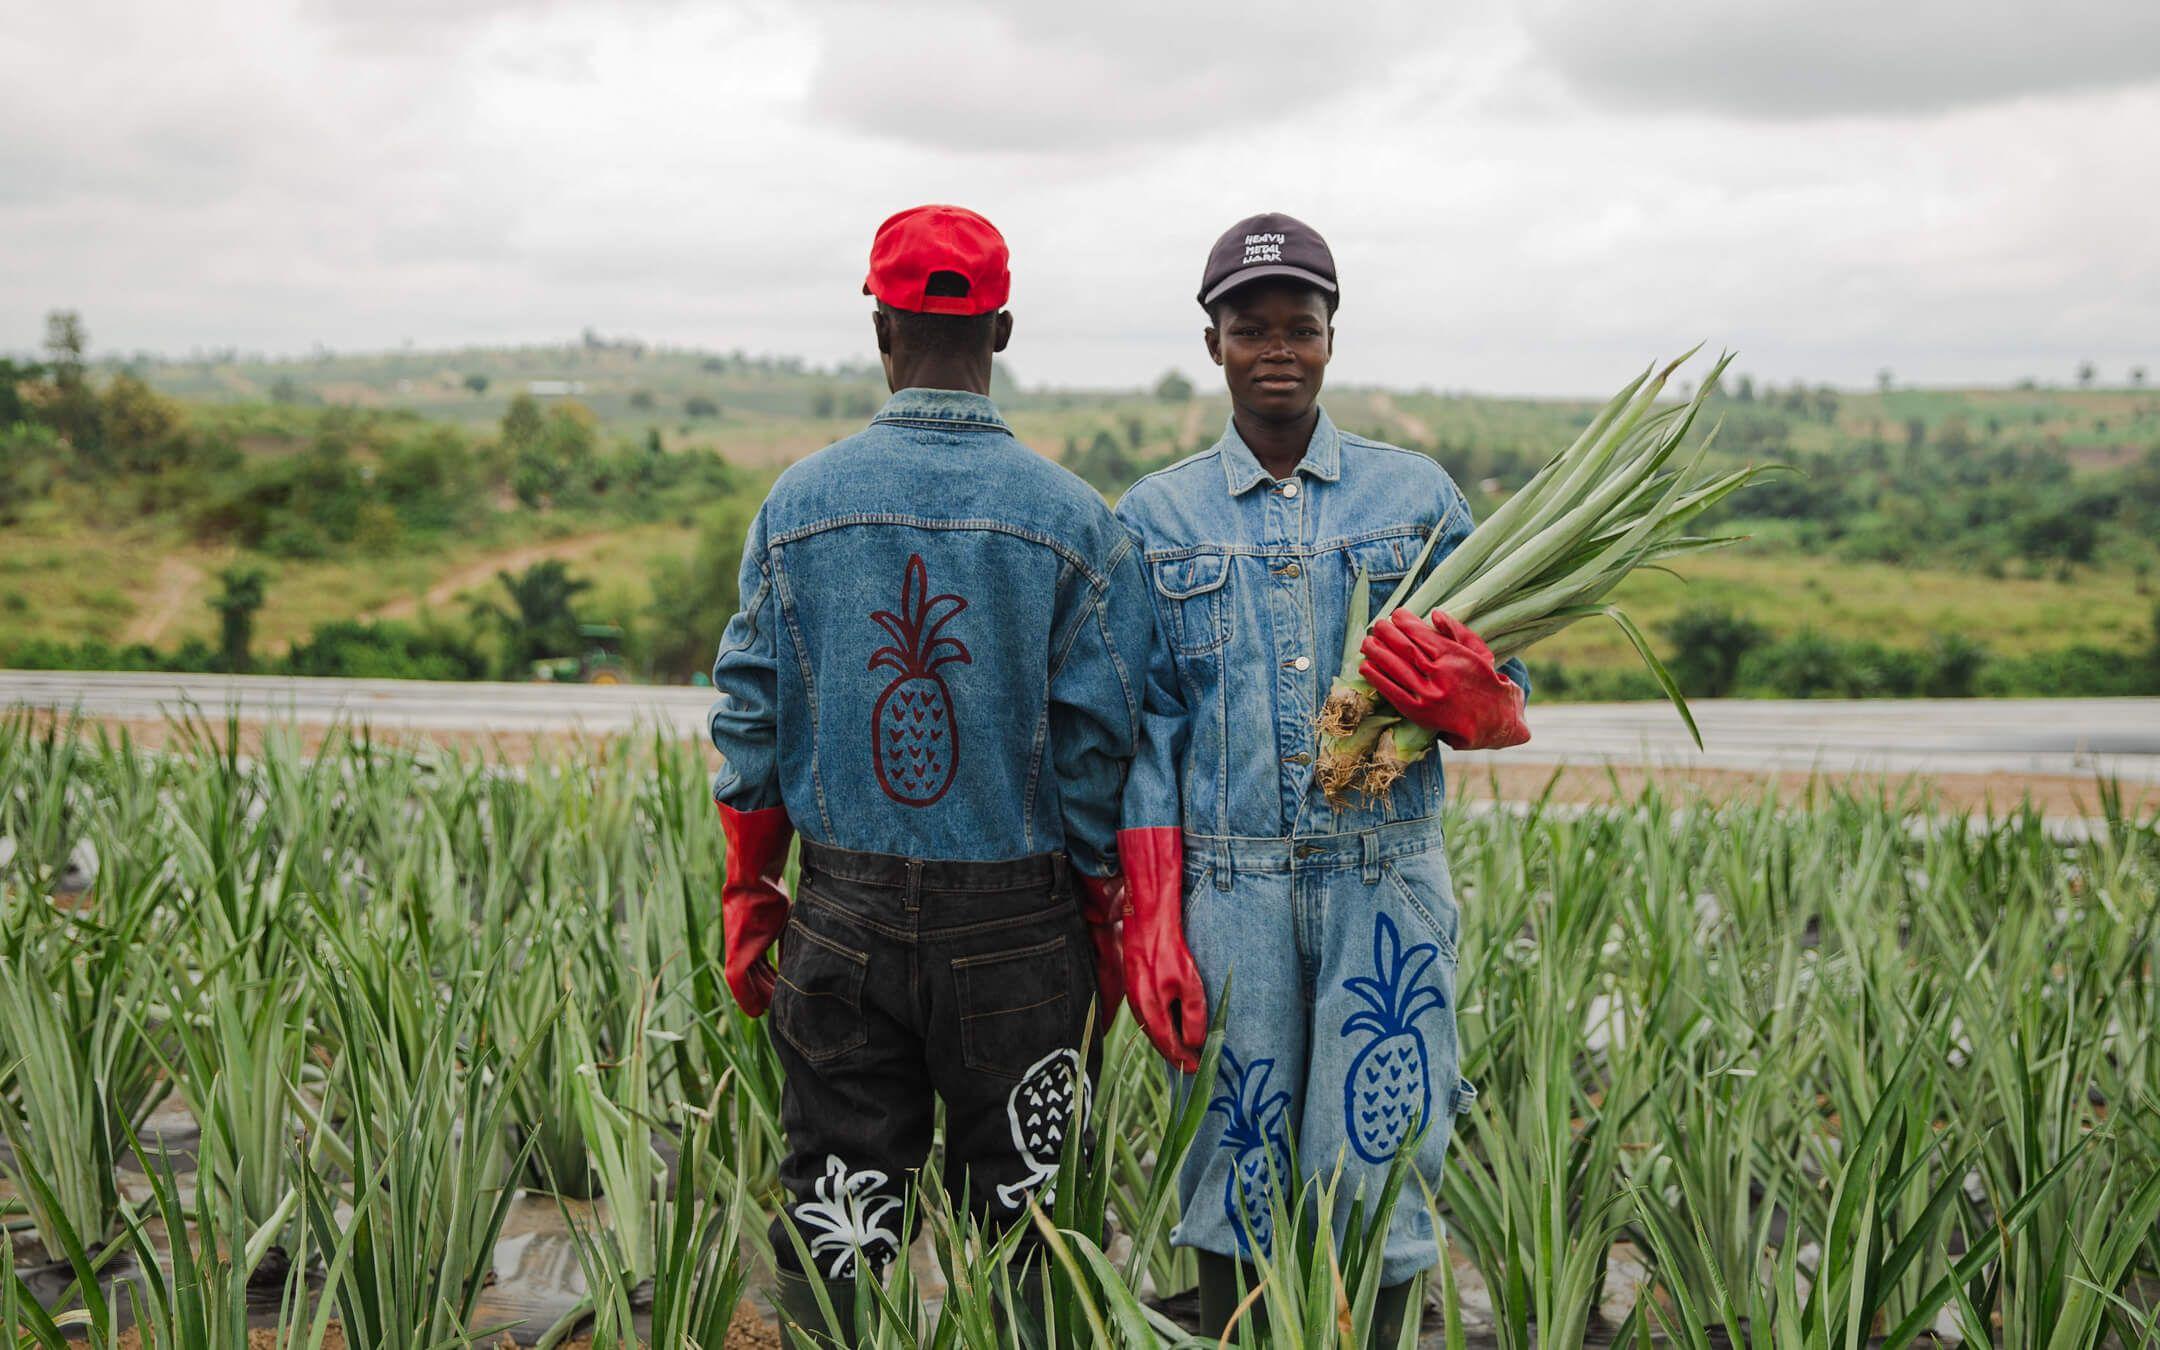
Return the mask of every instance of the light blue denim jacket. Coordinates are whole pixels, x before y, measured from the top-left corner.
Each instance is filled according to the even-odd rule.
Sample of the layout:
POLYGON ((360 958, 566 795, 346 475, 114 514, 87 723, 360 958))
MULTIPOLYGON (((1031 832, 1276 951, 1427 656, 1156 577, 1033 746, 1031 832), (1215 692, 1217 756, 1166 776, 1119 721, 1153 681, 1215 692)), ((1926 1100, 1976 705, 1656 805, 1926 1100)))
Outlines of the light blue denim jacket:
POLYGON ((1090 486, 1017 442, 987 397, 911 387, 893 395, 866 430, 804 459, 782 474, 751 526, 740 575, 745 608, 729 623, 715 662, 711 738, 725 759, 712 784, 716 801, 746 811, 783 804, 804 836, 847 849, 942 860, 995 860, 1066 850, 1085 873, 1110 871, 1122 781, 1137 744, 1143 681, 1158 640, 1135 544, 1090 486))
MULTIPOLYGON (((1147 735, 1128 786, 1123 817, 1129 827, 1181 825, 1189 835, 1214 838, 1285 839, 1342 833, 1434 816, 1444 804, 1443 750, 1414 764, 1385 803, 1332 808, 1314 782, 1315 717, 1341 661, 1350 596, 1360 566, 1369 573, 1375 604, 1401 579, 1434 526, 1445 523, 1434 561, 1452 551, 1473 527, 1468 503, 1446 472, 1428 456, 1339 431, 1323 411, 1293 477, 1275 482, 1230 424, 1216 446, 1140 480, 1120 500, 1115 513, 1140 541, 1166 649, 1151 672, 1147 735)), ((1513 659, 1502 670, 1527 691, 1529 677, 1513 659)))

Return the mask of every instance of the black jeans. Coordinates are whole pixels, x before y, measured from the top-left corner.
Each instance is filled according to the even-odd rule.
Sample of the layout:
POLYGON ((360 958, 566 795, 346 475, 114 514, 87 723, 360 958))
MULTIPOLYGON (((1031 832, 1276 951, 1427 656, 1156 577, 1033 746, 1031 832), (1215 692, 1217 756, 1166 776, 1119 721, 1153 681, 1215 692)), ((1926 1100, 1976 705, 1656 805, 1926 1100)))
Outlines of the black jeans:
MULTIPOLYGON (((862 1257, 879 1273, 913 1236, 902 1231, 906 1188, 931 1148, 936 1095, 946 1103, 944 1178, 953 1198, 994 1231, 1024 1218, 1029 1197, 1052 1182, 1068 1133, 1083 1131, 1100 1058, 1087 1031, 1095 988, 1095 958, 1065 859, 1053 854, 991 864, 924 861, 835 849, 804 840, 798 890, 780 946, 778 984, 769 1010, 784 1081, 781 1113, 789 1148, 780 1173, 791 1198, 788 1207, 819 1275, 851 1276, 862 1257)), ((798 1270, 799 1258, 782 1221, 775 1219, 771 1241, 779 1263, 798 1270)))

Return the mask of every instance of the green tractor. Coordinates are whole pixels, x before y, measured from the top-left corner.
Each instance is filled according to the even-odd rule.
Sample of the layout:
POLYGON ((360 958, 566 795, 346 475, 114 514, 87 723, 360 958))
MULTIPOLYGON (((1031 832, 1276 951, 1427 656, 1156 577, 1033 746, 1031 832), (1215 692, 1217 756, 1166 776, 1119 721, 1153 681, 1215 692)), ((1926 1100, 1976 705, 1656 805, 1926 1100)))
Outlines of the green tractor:
POLYGON ((546 658, 533 662, 532 671, 535 681, 605 685, 629 683, 629 674, 621 653, 623 629, 613 624, 581 623, 578 629, 586 649, 580 656, 546 658))

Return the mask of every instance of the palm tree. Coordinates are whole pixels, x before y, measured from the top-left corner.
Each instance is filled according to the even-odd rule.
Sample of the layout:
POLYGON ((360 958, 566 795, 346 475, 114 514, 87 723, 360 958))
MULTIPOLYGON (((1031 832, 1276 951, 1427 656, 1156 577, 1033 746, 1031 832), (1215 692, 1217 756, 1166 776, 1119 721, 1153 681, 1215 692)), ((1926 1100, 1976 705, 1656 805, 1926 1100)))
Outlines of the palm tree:
POLYGON ((508 608, 490 600, 477 600, 472 607, 475 619, 495 625, 504 638, 504 673, 514 676, 524 673, 532 661, 541 657, 570 655, 578 651, 580 620, 573 603, 575 595, 592 587, 589 580, 571 577, 563 560, 549 559, 532 565, 517 575, 501 570, 496 574, 511 602, 508 608))
POLYGON ((220 575, 221 591, 207 603, 220 615, 220 648, 225 669, 231 673, 245 673, 251 666, 250 649, 254 616, 264 603, 266 575, 260 570, 246 564, 226 568, 220 575))

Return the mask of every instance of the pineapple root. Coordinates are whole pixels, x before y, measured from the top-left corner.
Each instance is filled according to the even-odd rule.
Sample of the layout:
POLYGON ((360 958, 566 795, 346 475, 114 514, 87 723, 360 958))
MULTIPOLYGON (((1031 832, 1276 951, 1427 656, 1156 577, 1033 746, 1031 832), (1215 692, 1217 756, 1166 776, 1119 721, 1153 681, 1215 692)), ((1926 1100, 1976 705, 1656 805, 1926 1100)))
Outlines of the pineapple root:
POLYGON ((1316 720, 1317 729, 1323 738, 1337 740, 1351 737, 1374 708, 1376 700, 1371 694, 1339 684, 1326 696, 1316 720))
POLYGON ((1390 798, 1393 786, 1407 771, 1409 761, 1402 756, 1392 735, 1381 737, 1369 758, 1364 761, 1363 772, 1357 782, 1357 789, 1372 803, 1385 803, 1390 798))
POLYGON ((1350 792, 1365 771, 1367 761, 1362 751, 1342 752, 1330 750, 1322 753, 1315 766, 1315 777, 1330 805, 1339 808, 1346 804, 1350 792))

